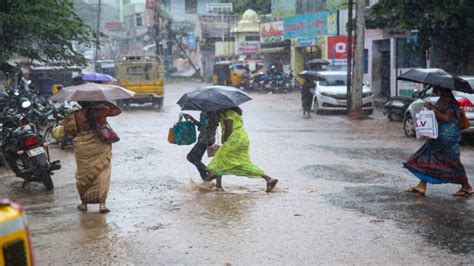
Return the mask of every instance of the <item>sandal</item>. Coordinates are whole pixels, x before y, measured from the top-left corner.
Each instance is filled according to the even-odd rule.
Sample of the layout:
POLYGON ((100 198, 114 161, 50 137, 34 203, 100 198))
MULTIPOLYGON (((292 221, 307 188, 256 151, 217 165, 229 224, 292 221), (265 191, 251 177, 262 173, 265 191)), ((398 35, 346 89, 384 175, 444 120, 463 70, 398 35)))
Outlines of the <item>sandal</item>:
POLYGON ((461 188, 458 192, 454 193, 453 196, 458 197, 468 196, 474 193, 472 189, 473 188, 469 188, 467 189, 461 188))
POLYGON ((267 187, 266 192, 268 193, 272 191, 273 189, 277 184, 278 183, 278 179, 273 179, 267 182, 267 187))
POLYGON ((406 191, 404 192, 413 193, 420 196, 425 196, 425 191, 422 191, 416 188, 416 187, 412 187, 404 190, 406 191))
POLYGON ((83 211, 87 211, 87 205, 81 204, 80 203, 77 207, 78 210, 83 211))
POLYGON ((111 211, 107 208, 105 206, 104 208, 100 208, 99 211, 101 213, 107 213, 111 211))

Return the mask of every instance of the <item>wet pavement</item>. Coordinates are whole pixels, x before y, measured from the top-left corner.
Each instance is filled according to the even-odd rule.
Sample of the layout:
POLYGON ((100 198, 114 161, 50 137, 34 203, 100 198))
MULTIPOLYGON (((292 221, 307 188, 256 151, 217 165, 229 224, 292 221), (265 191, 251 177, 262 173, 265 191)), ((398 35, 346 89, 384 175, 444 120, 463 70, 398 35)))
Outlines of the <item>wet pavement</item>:
MULTIPOLYGON (((160 112, 145 106, 131 108, 118 117, 109 120, 122 139, 113 146, 113 164, 108 206, 113 212, 104 215, 98 213, 98 206, 90 206, 87 214, 75 210, 79 201, 74 178, 75 163, 72 151, 52 148, 53 157, 61 159, 63 168, 54 175, 55 192, 46 192, 41 184, 31 184, 21 189, 21 180, 5 169, 0 169, 0 193, 24 205, 27 211, 37 265, 62 264, 336 264, 470 264, 474 256, 474 224, 472 198, 454 198, 450 195, 458 189, 456 185, 431 186, 425 198, 404 194, 404 188, 417 182, 400 164, 424 143, 404 136, 401 123, 390 122, 377 111, 372 119, 361 121, 349 121, 342 115, 314 115, 310 120, 301 116, 299 94, 252 94, 254 100, 243 105, 245 124, 250 138, 252 159, 270 175, 281 180, 275 192, 266 194, 264 180, 230 176, 223 178, 224 192, 209 191, 201 187, 198 172, 184 159, 191 146, 170 145, 166 140, 168 129, 178 120, 179 108, 175 103, 184 92, 201 85, 197 83, 173 83, 166 86, 165 106, 160 112)), ((470 177, 474 172, 474 144, 462 145, 462 159, 470 177)))

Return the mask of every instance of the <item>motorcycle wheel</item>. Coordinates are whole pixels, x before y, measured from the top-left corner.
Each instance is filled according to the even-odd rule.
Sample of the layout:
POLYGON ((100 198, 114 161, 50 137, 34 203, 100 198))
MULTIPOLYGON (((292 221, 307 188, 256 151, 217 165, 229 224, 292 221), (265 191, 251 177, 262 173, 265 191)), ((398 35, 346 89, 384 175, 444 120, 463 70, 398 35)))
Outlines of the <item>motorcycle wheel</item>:
POLYGON ((43 185, 45 186, 46 190, 51 191, 54 189, 54 185, 51 176, 51 174, 45 172, 44 174, 43 172, 42 179, 43 185))
POLYGON ((49 164, 48 160, 46 156, 38 155, 40 156, 32 157, 31 158, 32 167, 37 167, 36 176, 37 180, 42 182, 46 189, 46 190, 50 191, 54 189, 54 185, 52 180, 51 177, 51 173, 49 169, 49 164))

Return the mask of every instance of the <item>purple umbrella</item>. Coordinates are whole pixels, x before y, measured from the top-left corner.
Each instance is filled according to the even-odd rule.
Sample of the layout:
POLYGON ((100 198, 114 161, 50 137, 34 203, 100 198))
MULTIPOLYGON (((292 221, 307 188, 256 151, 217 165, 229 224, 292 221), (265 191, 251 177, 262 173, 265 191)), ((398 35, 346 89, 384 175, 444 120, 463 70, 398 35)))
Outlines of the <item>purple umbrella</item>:
POLYGON ((117 80, 113 77, 107 74, 99 73, 83 73, 81 76, 84 81, 89 81, 112 82, 116 82, 117 80))

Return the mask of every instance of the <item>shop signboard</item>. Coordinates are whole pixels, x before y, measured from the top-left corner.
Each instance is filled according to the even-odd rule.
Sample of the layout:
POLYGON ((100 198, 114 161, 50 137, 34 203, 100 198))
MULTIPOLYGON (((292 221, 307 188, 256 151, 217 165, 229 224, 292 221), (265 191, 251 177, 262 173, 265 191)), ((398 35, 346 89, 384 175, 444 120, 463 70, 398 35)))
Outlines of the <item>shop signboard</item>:
POLYGON ((325 44, 325 36, 318 36, 316 37, 304 37, 296 38, 291 40, 291 45, 294 47, 301 47, 299 48, 305 47, 318 46, 323 47, 325 44))
POLYGON ((288 40, 306 37, 314 37, 320 35, 328 35, 328 26, 327 19, 330 12, 321 12, 315 13, 302 15, 290 18, 284 19, 284 38, 288 40))
POLYGON ((122 30, 122 23, 118 22, 109 22, 105 23, 105 28, 110 31, 118 31, 122 30))
POLYGON ((272 0, 272 16, 277 19, 280 19, 295 16, 296 14, 296 0, 272 0))
POLYGON ((245 41, 237 43, 237 50, 239 55, 251 55, 255 54, 259 52, 261 46, 259 41, 245 41))
POLYGON ((348 44, 347 36, 329 36, 327 40, 327 59, 334 65, 343 65, 347 64, 347 60, 348 44))
POLYGON ((348 0, 326 0, 326 9, 329 10, 334 10, 347 9, 348 7, 348 0))
POLYGON ((384 29, 383 33, 383 37, 387 39, 390 38, 406 38, 410 36, 410 30, 402 30, 390 28, 388 29, 384 29))
POLYGON ((260 26, 260 37, 261 43, 273 43, 280 42, 284 41, 283 31, 284 29, 283 25, 283 21, 275 21, 277 22, 262 23, 260 26))

